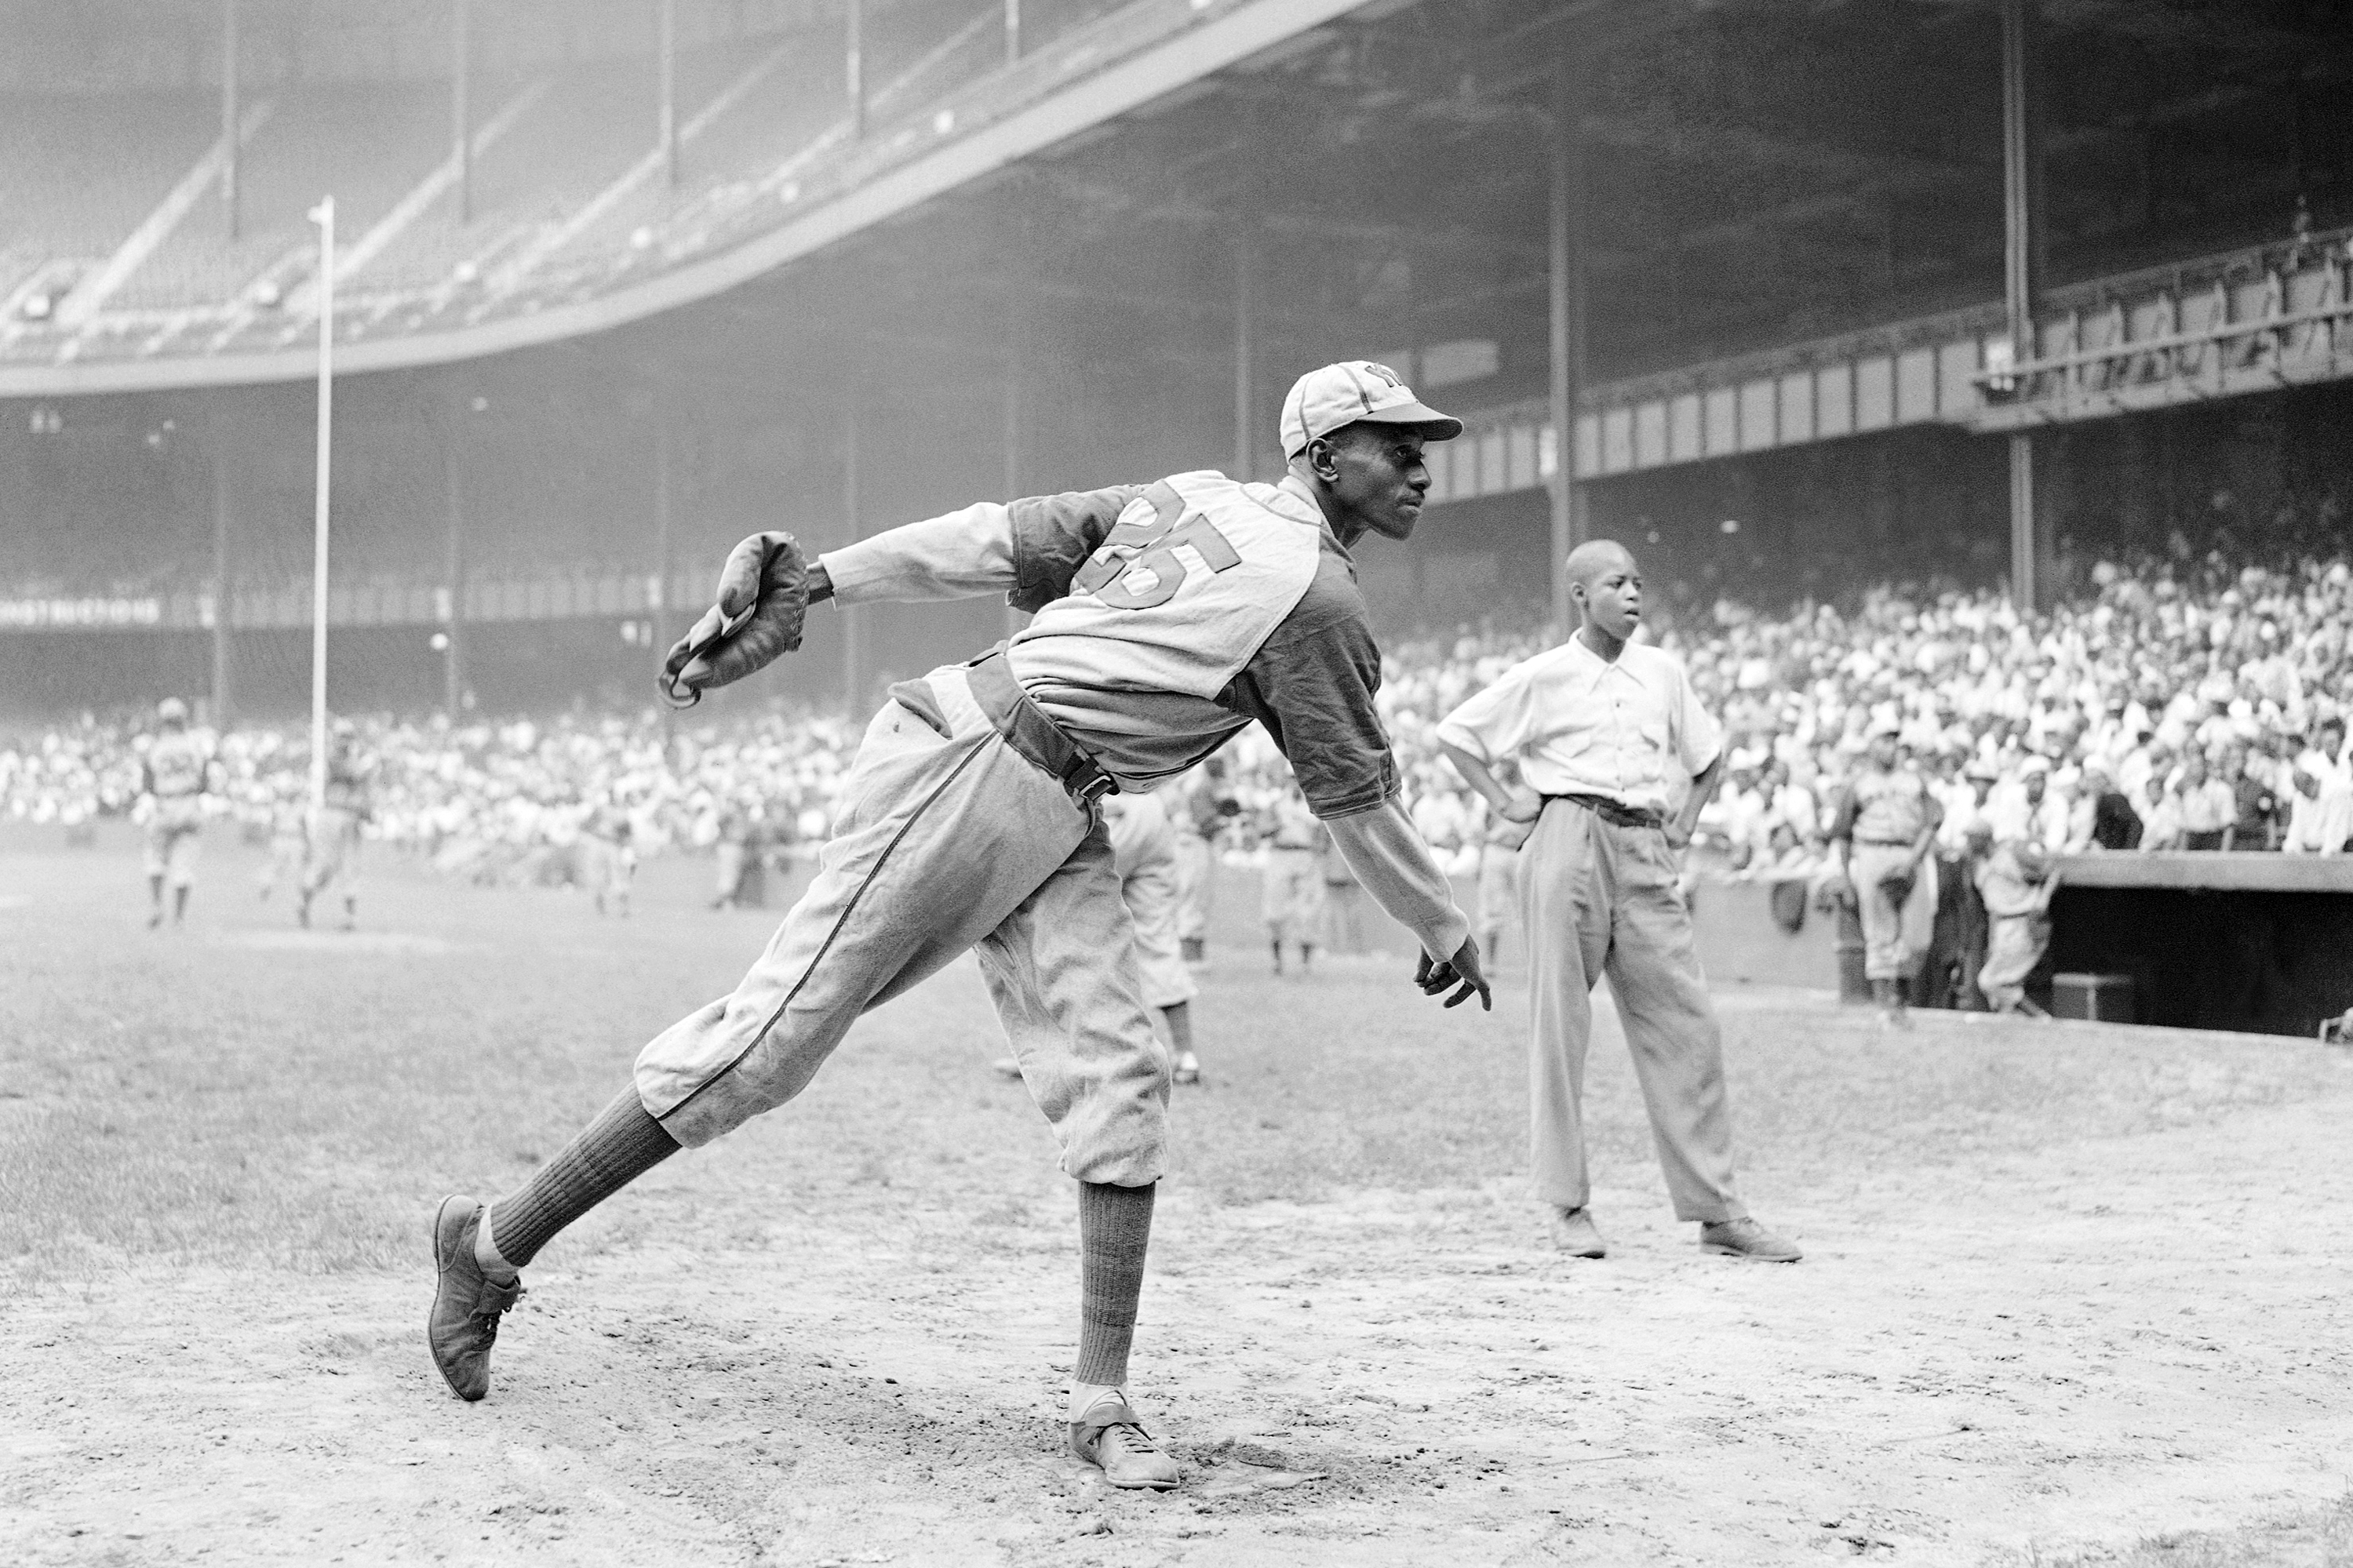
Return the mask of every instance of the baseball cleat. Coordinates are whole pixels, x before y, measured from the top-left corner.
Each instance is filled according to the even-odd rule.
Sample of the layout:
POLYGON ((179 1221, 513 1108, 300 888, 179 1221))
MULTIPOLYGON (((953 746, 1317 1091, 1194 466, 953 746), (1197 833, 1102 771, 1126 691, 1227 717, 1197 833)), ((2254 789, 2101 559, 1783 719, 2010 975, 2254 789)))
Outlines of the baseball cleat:
POLYGON ((1704 1252, 1757 1261, 1788 1263, 1799 1262, 1803 1255, 1799 1248, 1746 1215, 1736 1218, 1704 1224, 1699 1243, 1704 1252))
POLYGON ((1551 1238, 1556 1247, 1566 1255, 1577 1258, 1597 1259, 1606 1257, 1607 1246, 1588 1209, 1556 1207, 1550 1226, 1551 1238))
POLYGON ((1179 1467, 1142 1427, 1132 1409, 1115 1394, 1099 1399, 1082 1420, 1070 1423, 1071 1447, 1078 1458, 1099 1468, 1111 1486, 1125 1489, 1169 1489, 1180 1483, 1179 1467))
POLYGON ((474 1250, 484 1205, 470 1197, 455 1194, 444 1200, 434 1221, 434 1253, 438 1283, 427 1323, 428 1348, 436 1364, 454 1392, 468 1401, 480 1401, 490 1390, 489 1362, 501 1314, 511 1310, 524 1292, 519 1278, 501 1286, 483 1274, 474 1250))
POLYGON ((1005 1057, 992 1061, 992 1070, 1011 1080, 1019 1081, 1024 1078, 1018 1059, 1013 1057, 1005 1057))
POLYGON ((1198 1084, 1201 1079, 1201 1072, 1198 1058, 1191 1051, 1186 1051, 1177 1058, 1173 1069, 1173 1081, 1180 1085, 1198 1084))

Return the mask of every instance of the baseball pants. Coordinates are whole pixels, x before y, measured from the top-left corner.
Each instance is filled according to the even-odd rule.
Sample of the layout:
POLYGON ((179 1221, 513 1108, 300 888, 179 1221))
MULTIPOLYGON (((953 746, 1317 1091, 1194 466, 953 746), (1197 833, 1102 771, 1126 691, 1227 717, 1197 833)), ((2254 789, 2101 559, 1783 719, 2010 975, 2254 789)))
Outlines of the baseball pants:
POLYGON ((1504 931, 1511 923, 1519 900, 1519 849, 1491 843, 1481 846, 1476 894, 1479 933, 1489 948, 1489 963, 1494 962, 1504 931))
POLYGON ((1176 836, 1177 886, 1176 935, 1181 940, 1198 940, 1206 937, 1214 889, 1214 852, 1209 841, 1194 832, 1179 830, 1176 836))
POLYGON ((200 842, 201 817, 192 803, 185 806, 172 802, 159 804, 156 816, 147 826, 143 862, 144 874, 151 878, 162 877, 174 889, 193 886, 200 842))
POLYGON ((1865 974, 1872 981, 1910 979, 1920 972, 1934 930, 1937 900, 1936 863, 1932 856, 1921 858, 1910 891, 1900 904, 1891 898, 1883 879, 1911 865, 1911 847, 1857 842, 1851 852, 1849 877, 1856 890, 1865 949, 1865 974))
POLYGON ((2027 997, 2026 983, 2041 961, 2050 939, 2052 925, 2046 915, 1990 916, 1988 958, 1978 974, 1978 986, 1991 1010, 2000 1011, 2018 1007, 2027 997))
POLYGON ((302 881, 305 893, 314 896, 340 880, 343 897, 353 898, 357 896, 361 860, 361 823, 356 812, 329 805, 319 812, 312 822, 302 881))
POLYGON ((1661 829, 1614 826, 1572 801, 1551 799, 1521 853, 1522 909, 1530 964, 1532 1159, 1536 1194, 1543 1201, 1570 1209, 1586 1206, 1591 1191, 1581 1121, 1582 1085, 1591 1028, 1591 987, 1606 973, 1624 1028, 1675 1214, 1682 1220, 1712 1222, 1746 1215, 1735 1188, 1729 1115, 1719 1027, 1706 994, 1673 853, 1661 829))
POLYGON ((733 994, 696 1010, 649 1043, 636 1061, 635 1081, 644 1105, 684 1147, 698 1147, 800 1093, 862 1013, 903 993, 973 947, 1029 1089, 1059 1139, 1063 1172, 1082 1182, 1134 1186, 1155 1182, 1163 1173, 1170 1062, 1145 1008, 1127 912, 1101 819, 1008 745, 973 699, 965 669, 952 666, 926 677, 948 731, 893 700, 871 722, 843 789, 841 808, 815 879, 733 994))
POLYGON ((1323 887, 1317 854, 1312 848, 1270 847, 1263 874, 1262 917, 1273 940, 1312 944, 1319 939, 1323 887))
POLYGON ((1114 869, 1119 879, 1121 898, 1130 915, 1142 999, 1148 1008, 1165 1008, 1191 1001, 1199 988, 1181 955, 1178 918, 1180 880, 1176 833, 1163 816, 1142 819, 1135 832, 1116 831, 1112 834, 1114 869))

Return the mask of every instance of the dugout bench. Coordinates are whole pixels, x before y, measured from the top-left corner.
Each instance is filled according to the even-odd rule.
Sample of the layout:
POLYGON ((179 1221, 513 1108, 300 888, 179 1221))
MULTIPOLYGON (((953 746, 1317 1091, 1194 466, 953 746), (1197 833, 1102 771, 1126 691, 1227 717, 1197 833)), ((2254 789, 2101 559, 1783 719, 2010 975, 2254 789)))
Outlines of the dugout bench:
POLYGON ((2128 975, 2133 983, 2137 1023, 2312 1037, 2321 1021, 2353 1006, 2353 858, 2237 852, 2119 852, 2057 857, 2053 866, 2060 883, 2052 901, 2052 938, 2038 979, 2055 972, 2128 975))

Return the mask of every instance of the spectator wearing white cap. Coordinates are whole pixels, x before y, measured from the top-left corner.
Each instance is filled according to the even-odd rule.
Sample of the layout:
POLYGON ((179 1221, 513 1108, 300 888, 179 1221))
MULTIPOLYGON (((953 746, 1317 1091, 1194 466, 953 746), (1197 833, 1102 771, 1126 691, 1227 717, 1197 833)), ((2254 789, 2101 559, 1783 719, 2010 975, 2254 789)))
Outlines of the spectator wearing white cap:
POLYGON ((1994 792, 1986 809, 1996 843, 2018 838, 2033 842, 2051 853, 2063 852, 2070 837, 2069 805, 2064 797, 2050 787, 2051 764, 2047 757, 2031 753, 2019 765, 2016 781, 1994 792))

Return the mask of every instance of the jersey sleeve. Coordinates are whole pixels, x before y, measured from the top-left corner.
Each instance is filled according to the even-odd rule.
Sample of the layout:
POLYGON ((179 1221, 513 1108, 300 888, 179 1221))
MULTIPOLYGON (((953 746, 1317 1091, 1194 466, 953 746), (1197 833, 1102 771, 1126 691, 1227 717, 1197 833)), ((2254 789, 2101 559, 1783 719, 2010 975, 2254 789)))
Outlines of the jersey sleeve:
POLYGON ((820 555, 837 601, 845 605, 881 602, 926 602, 966 597, 1010 587, 1015 574, 1010 508, 992 501, 886 531, 820 555))
POLYGON ((1144 486, 1128 485, 1025 499, 1008 507, 1012 574, 1007 601, 1016 609, 1031 614, 1068 594, 1071 579, 1102 544, 1125 507, 1144 491, 1144 486))
POLYGON ((1003 592, 1017 608, 1030 612, 1066 594, 1070 578, 1103 541, 1121 511, 1142 487, 1124 486, 1016 500, 1008 504, 986 502, 894 528, 820 555, 836 599, 844 605, 881 602, 933 602, 1003 592))
POLYGON ((1398 773, 1375 703, 1381 658, 1345 563, 1326 553, 1306 595, 1249 662, 1229 690, 1229 706, 1260 721, 1286 758, 1314 816, 1326 820, 1377 807, 1398 793, 1398 773))

